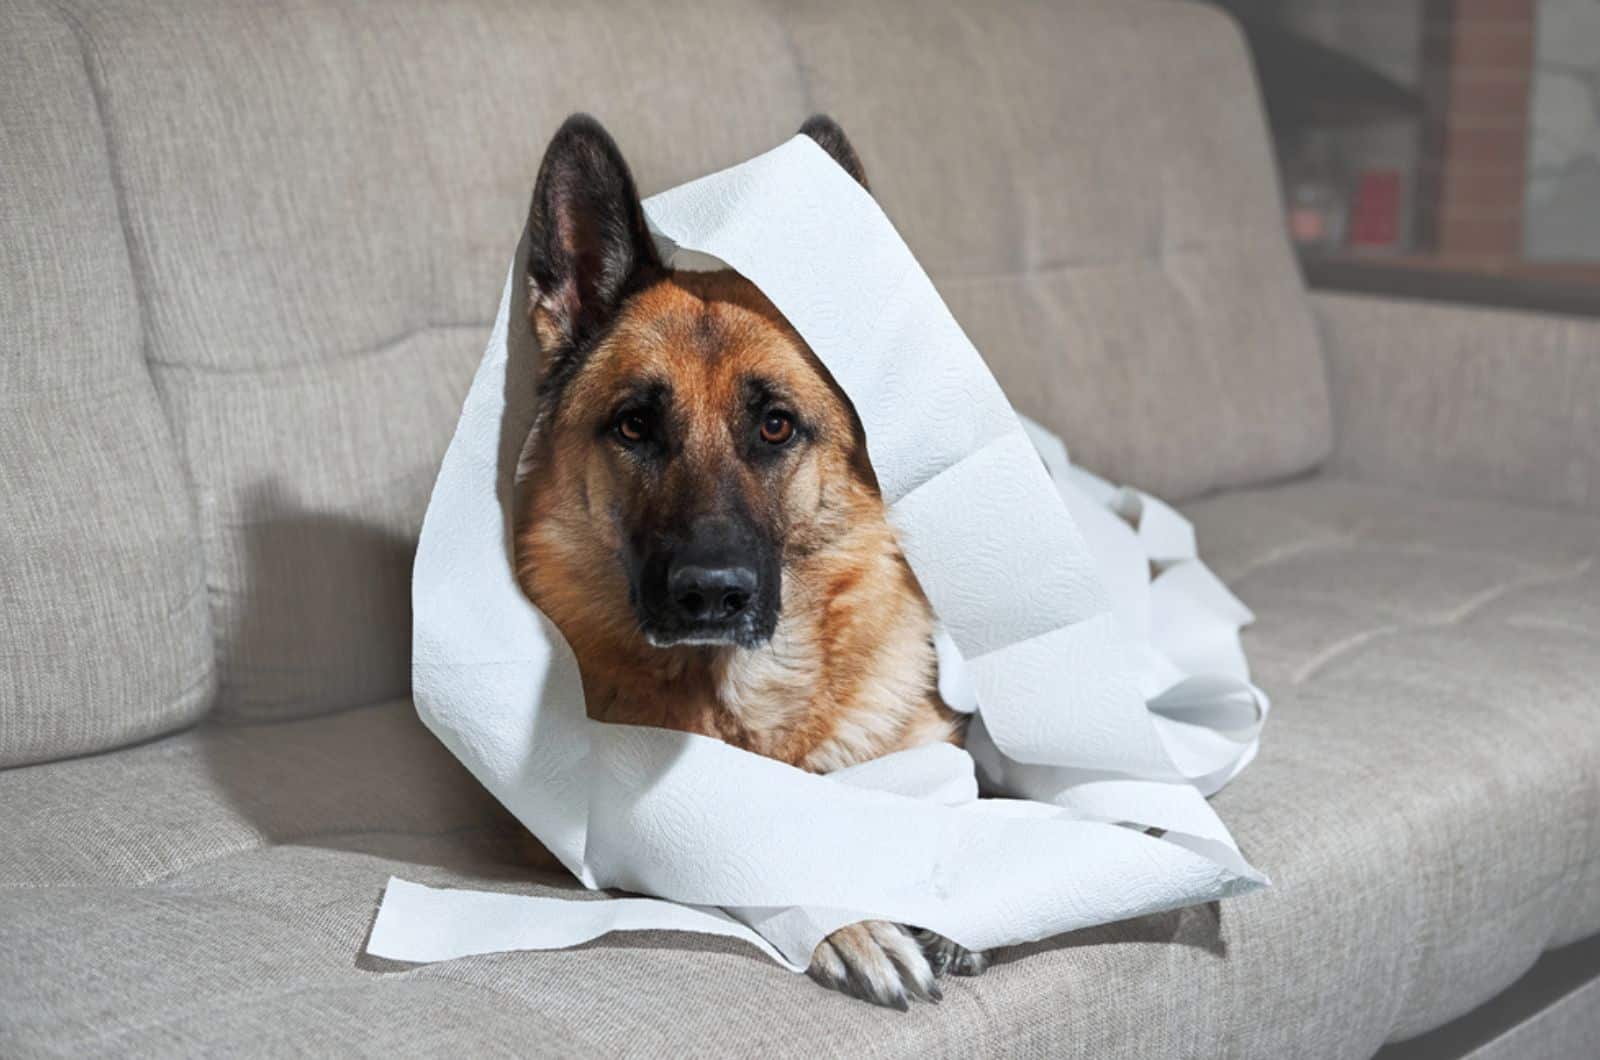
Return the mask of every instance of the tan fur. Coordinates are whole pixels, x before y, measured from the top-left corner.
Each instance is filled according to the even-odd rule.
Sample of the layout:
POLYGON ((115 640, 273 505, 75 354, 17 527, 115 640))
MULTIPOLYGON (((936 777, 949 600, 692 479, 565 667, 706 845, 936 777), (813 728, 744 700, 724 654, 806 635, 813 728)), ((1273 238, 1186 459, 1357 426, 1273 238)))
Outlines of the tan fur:
MULTIPOLYGON (((600 720, 659 726, 707 735, 814 772, 831 771, 905 748, 962 737, 960 721, 936 696, 931 611, 895 541, 849 404, 803 341, 754 286, 732 273, 673 273, 632 298, 537 427, 524 464, 529 501, 516 529, 519 583, 562 631, 577 655, 590 714, 600 720), (639 634, 621 555, 625 536, 653 503, 693 503, 700 492, 731 485, 783 545, 782 611, 771 642, 754 649, 719 646, 653 647, 639 634), (667 380, 690 425, 669 482, 646 490, 599 430, 621 390, 643 378, 667 380), (786 458, 777 481, 752 472, 737 456, 728 413, 750 373, 777 380, 798 414, 816 428, 815 438, 786 458)), ((535 329, 549 343, 552 323, 535 312, 535 329)))

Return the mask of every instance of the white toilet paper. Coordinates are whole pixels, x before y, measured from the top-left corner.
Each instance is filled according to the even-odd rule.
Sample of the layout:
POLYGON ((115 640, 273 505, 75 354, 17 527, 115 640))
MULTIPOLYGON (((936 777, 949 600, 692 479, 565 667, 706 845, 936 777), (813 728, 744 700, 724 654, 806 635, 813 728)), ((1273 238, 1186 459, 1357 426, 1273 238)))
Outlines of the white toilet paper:
POLYGON ((824 934, 870 917, 926 926, 978 950, 1248 891, 1264 884, 1204 799, 1252 758, 1268 702, 1250 683, 1236 631, 1251 616, 1197 560, 1189 524, 1158 500, 1110 485, 1071 466, 1058 439, 1020 419, 875 201, 809 139, 801 136, 752 161, 651 198, 644 207, 669 259, 718 259, 756 283, 801 333, 856 405, 901 545, 942 623, 940 688, 957 708, 977 710, 967 752, 945 745, 912 750, 822 778, 700 736, 588 720, 574 658, 559 633, 516 587, 510 562, 508 433, 525 432, 529 412, 506 401, 522 387, 507 367, 532 365, 521 272, 515 267, 426 516, 414 571, 414 697, 424 722, 584 884, 658 896, 597 902, 435 890, 392 879, 367 946, 374 955, 421 962, 496 950, 569 946, 612 930, 659 928, 739 936, 798 971, 824 934), (1017 798, 978 800, 975 768, 988 786, 1017 798))

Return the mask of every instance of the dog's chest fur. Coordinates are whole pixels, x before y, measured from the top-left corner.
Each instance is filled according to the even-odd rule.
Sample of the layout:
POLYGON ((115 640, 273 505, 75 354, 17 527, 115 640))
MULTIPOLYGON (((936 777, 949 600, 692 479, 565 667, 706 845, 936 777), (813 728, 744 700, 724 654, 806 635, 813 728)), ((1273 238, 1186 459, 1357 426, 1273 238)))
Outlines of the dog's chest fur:
MULTIPOLYGON (((810 578, 804 560, 786 580, 792 611, 767 650, 729 654, 718 669, 717 697, 725 715, 756 735, 768 748, 750 748, 818 772, 832 771, 894 751, 957 737, 956 717, 937 698, 931 612, 891 539, 887 535, 864 548, 868 558, 810 578), (823 591, 807 599, 807 586, 820 586, 823 591)), ((832 557, 819 557, 818 564, 826 566, 832 557)))

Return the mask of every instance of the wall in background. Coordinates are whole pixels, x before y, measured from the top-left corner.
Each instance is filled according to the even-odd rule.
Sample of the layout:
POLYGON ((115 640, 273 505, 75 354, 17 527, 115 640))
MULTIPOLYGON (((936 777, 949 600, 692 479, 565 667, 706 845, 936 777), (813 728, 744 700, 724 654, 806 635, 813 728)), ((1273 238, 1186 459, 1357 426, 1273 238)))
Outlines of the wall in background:
POLYGON ((1528 168, 1525 192, 1524 252, 1533 261, 1600 261, 1600 0, 1540 0, 1536 34, 1528 168))

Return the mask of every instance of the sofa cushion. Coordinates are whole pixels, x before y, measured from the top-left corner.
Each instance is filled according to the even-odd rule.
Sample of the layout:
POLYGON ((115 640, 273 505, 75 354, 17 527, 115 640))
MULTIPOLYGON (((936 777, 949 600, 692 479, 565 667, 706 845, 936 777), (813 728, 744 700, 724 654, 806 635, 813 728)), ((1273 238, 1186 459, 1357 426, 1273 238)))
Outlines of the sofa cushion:
POLYGON ((1314 464, 1326 449, 1328 412, 1314 336, 1281 231, 1267 145, 1242 43, 1221 15, 1187 5, 1108 2, 1061 5, 852 4, 837 0, 788 5, 732 0, 586 5, 557 0, 455 4, 223 0, 64 0, 94 57, 154 370, 195 493, 217 649, 222 718, 280 717, 379 701, 407 691, 409 558, 431 483, 491 317, 544 142, 569 110, 592 110, 613 129, 648 193, 776 145, 813 109, 836 110, 868 161, 875 189, 1022 408, 1063 433, 1087 465, 1174 496, 1289 474, 1314 464))
POLYGON ((135 269, 147 303, 149 351, 196 496, 216 634, 221 718, 267 718, 377 702, 409 691, 409 563, 432 482, 492 321, 544 143, 570 110, 591 109, 609 124, 652 185, 666 185, 735 162, 794 133, 806 102, 776 23, 759 7, 709 0, 670 13, 653 4, 400 3, 149 0, 67 0, 100 62, 107 133, 115 148, 135 269))
POLYGON ((100 750, 176 728, 204 712, 212 689, 209 630, 193 520, 175 448, 144 361, 140 314, 85 53, 69 24, 50 5, 22 2, 0 7, 0 284, 0 725, 0 767, 100 750))
POLYGON ((1338 431, 1330 466, 1343 476, 1427 489, 1432 492, 1579 508, 1600 514, 1600 417, 1594 413, 1600 391, 1600 318, 1550 315, 1498 308, 1320 291, 1311 300, 1323 341, 1338 431))
POLYGON ((1220 496, 1188 508, 1208 563, 1259 616, 1245 643, 1256 679, 1275 699, 1259 760, 1216 801, 1242 845, 1279 885, 1262 900, 1297 911, 1315 959, 1293 968, 1307 997, 1318 996, 1317 1022, 1329 1034, 1342 1025, 1366 1036, 1408 1037, 1467 1012, 1523 973, 1543 951, 1600 932, 1600 661, 1600 518, 1566 511, 1434 498, 1402 489, 1324 480, 1284 488, 1220 496), (1256 829, 1262 817, 1293 827, 1293 836, 1256 829), (1257 835, 1271 843, 1257 854, 1257 835))
POLYGON ((0 773, 0 805, 29 806, 0 851, 0 1053, 261 1052, 862 1055, 1237 1056, 1356 1057, 1462 1014, 1516 979, 1544 949, 1600 931, 1600 657, 1592 630, 1600 627, 1600 520, 1556 512, 1427 500, 1401 491, 1316 481, 1209 500, 1189 507, 1208 558, 1260 615, 1246 645, 1275 704, 1258 761, 1215 800, 1249 858, 1275 878, 1268 892, 1006 950, 984 978, 948 983, 944 1003, 899 1015, 825 992, 732 941, 648 933, 608 937, 568 951, 500 954, 412 968, 360 956, 384 884, 391 872, 424 883, 582 896, 571 884, 518 867, 514 826, 400 703, 305 721, 202 729, 110 755, 0 773))
POLYGON ((1080 464, 1172 499, 1289 476, 1318 464, 1330 447, 1330 417, 1320 348, 1284 232, 1273 163, 1246 48, 1235 26, 1209 4, 1127 2, 979 5, 958 1, 875 3, 806 0, 782 5, 813 105, 834 114, 853 138, 883 204, 1018 408, 1061 434, 1080 464))

